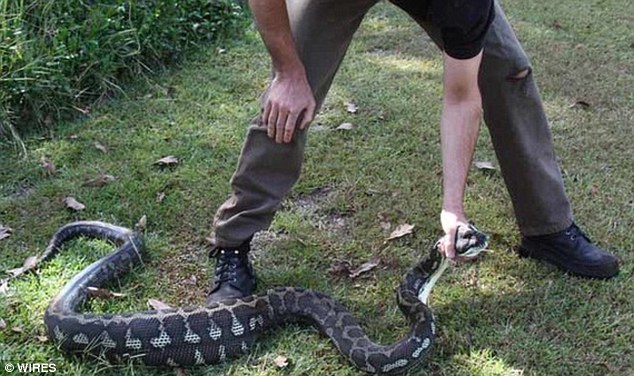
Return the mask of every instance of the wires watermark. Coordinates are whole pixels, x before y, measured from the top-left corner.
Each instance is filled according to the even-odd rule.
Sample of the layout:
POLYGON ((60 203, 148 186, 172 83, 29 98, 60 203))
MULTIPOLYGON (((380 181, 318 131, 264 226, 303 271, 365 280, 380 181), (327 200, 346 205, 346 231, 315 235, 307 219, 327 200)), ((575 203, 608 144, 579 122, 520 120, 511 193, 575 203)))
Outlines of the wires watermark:
POLYGON ((32 373, 36 374, 49 373, 53 373, 57 372, 57 367, 55 363, 29 363, 16 362, 12 363, 4 363, 4 371, 7 373, 12 373, 21 374, 19 373, 27 374, 32 373))

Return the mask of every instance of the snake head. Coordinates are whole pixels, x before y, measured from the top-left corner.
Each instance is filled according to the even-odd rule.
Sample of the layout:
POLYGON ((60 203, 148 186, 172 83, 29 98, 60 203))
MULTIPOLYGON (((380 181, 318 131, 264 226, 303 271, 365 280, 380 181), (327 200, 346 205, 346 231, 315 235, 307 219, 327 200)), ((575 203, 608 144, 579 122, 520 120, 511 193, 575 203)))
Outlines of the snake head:
POLYGON ((467 226, 459 226, 456 232, 454 244, 458 255, 465 258, 474 258, 487 248, 489 237, 488 235, 478 230, 472 223, 467 226))

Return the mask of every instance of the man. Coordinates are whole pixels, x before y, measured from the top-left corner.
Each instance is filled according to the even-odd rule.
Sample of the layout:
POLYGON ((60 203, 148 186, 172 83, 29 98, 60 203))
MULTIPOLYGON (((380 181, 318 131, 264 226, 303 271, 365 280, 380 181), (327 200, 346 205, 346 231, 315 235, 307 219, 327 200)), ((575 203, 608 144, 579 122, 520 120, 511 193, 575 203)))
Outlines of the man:
MULTIPOLYGON (((449 258, 456 257, 452 239, 458 225, 467 221, 463 208, 464 187, 476 140, 481 109, 490 132, 503 175, 511 197, 522 238, 519 254, 549 262, 570 273, 586 277, 609 278, 619 273, 616 257, 594 246, 575 224, 554 153, 551 136, 538 91, 532 77, 530 64, 499 5, 493 0, 392 0, 422 26, 443 51, 444 67, 444 94, 441 121, 441 143, 443 162, 443 204, 440 220, 446 235, 440 247, 449 258)), ((306 138, 306 129, 325 97, 354 33, 367 11, 379 0, 251 0, 250 5, 262 38, 272 58, 274 75, 261 100, 261 112, 250 127, 232 183, 233 195, 218 210, 215 221, 216 246, 211 253, 218 259, 208 303, 228 298, 250 295, 255 287, 255 278, 248 256, 252 234, 268 227, 281 201, 299 177, 306 138)))

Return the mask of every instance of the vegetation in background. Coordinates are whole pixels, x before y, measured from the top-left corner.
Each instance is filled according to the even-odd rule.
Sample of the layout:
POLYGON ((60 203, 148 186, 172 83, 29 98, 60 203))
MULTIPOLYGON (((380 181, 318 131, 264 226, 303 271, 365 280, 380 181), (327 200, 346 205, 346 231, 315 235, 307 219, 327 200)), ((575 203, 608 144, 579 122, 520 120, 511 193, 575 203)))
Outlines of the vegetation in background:
POLYGON ((147 1, 109 0, 105 1, 75 0, 0 0, 0 132, 10 132, 16 137, 16 128, 27 128, 39 125, 49 126, 63 115, 88 113, 92 102, 116 92, 122 92, 120 85, 124 79, 178 59, 184 50, 194 45, 238 32, 244 23, 241 7, 231 0, 155 0, 147 1))

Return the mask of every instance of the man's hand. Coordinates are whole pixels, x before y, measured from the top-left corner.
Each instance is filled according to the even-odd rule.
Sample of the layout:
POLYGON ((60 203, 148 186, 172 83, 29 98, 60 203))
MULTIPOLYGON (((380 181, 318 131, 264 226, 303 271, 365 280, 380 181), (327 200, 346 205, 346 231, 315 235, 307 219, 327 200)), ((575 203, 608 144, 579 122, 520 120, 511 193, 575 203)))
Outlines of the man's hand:
POLYGON ((268 90, 266 100, 262 107, 261 122, 267 129, 269 137, 279 143, 289 143, 292 139, 296 127, 303 129, 312 121, 316 106, 314 97, 306 76, 305 68, 296 49, 292 34, 285 0, 270 0, 266 1, 250 0, 249 3, 258 27, 261 36, 271 56, 274 72, 273 79, 268 90))
POLYGON ((309 84, 303 71, 301 72, 289 75, 283 74, 276 74, 271 83, 266 102, 263 105, 262 121, 263 125, 267 127, 267 131, 269 138, 274 139, 278 143, 289 143, 297 126, 302 130, 313 120, 316 103, 309 84))
POLYGON ((460 257, 456 257, 455 240, 457 230, 459 226, 468 226, 468 222, 464 214, 459 212, 458 213, 445 210, 442 210, 440 217, 441 222, 445 235, 440 242, 440 251, 445 254, 446 257, 452 260, 460 261, 460 257))

